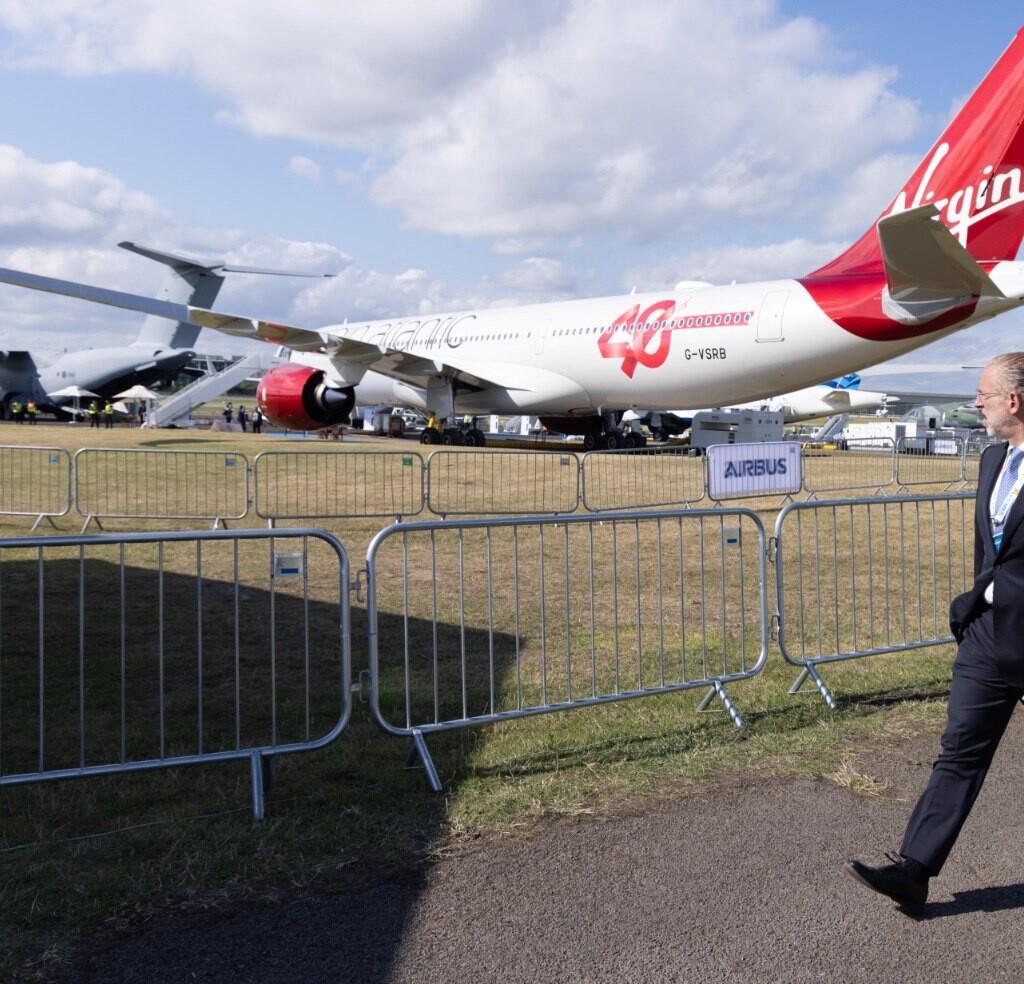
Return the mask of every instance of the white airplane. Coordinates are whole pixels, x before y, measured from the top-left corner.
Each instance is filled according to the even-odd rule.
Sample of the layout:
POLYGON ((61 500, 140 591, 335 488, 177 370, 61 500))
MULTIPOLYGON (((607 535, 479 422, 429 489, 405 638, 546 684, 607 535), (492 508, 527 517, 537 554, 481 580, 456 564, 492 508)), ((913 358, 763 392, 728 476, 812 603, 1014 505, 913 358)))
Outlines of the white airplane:
POLYGON ((262 410, 271 421, 291 429, 311 429, 345 421, 370 371, 386 377, 387 397, 361 395, 363 402, 422 407, 432 415, 423 442, 463 442, 459 414, 536 414, 553 430, 584 435, 591 448, 617 440, 623 412, 735 405, 790 391, 892 358, 1024 304, 1024 263, 1015 261, 1024 231, 1024 34, 1021 30, 874 226, 836 259, 802 278, 723 286, 685 281, 669 291, 308 328, 294 327, 0 268, 0 281, 154 314, 292 349, 292 362, 268 371, 257 391, 262 410))

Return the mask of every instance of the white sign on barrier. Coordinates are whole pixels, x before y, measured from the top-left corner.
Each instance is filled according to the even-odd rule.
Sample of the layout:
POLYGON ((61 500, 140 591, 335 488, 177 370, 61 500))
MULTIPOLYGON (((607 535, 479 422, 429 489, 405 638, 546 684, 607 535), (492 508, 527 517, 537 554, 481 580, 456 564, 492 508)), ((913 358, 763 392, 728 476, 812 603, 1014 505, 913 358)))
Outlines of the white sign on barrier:
POLYGON ((768 442, 753 444, 715 445, 707 449, 709 497, 716 500, 730 498, 771 494, 794 494, 800 491, 802 483, 800 444, 794 442, 768 442))

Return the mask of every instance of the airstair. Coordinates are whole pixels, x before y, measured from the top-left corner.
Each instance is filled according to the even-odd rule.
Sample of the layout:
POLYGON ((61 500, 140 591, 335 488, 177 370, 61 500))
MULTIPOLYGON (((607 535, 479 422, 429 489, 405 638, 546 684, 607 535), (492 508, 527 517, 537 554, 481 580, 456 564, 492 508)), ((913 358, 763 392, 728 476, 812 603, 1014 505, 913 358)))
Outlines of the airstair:
POLYGON ((821 443, 826 442, 838 436, 845 428, 848 418, 848 414, 837 414, 829 417, 824 423, 810 438, 810 443, 821 443))
POLYGON ((275 352, 256 351, 231 363, 219 372, 202 376, 173 394, 151 409, 146 417, 145 426, 150 427, 167 426, 189 416, 194 407, 217 398, 252 375, 288 360, 275 352))

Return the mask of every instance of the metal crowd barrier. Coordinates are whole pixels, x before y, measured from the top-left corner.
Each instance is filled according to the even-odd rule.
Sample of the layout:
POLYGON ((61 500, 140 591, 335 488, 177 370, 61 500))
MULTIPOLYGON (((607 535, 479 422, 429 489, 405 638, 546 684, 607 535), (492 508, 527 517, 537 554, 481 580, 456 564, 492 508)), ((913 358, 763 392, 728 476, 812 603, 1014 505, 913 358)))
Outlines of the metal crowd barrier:
POLYGON ((1001 442, 996 438, 985 435, 973 435, 965 442, 964 453, 963 482, 965 486, 975 486, 978 480, 981 456, 988 447, 1001 442))
POLYGON ((498 515, 561 514, 576 512, 579 500, 579 459, 572 452, 526 451, 452 451, 434 451, 427 460, 427 508, 441 517, 452 515, 498 515), (520 494, 525 489, 528 497, 525 501, 520 494))
POLYGON ((860 489, 872 490, 877 494, 894 484, 896 478, 895 441, 890 438, 858 438, 843 440, 842 447, 832 451, 804 447, 802 451, 804 488, 812 499, 823 493, 843 492, 860 489))
POLYGON ((32 446, 0 446, 0 514, 32 516, 37 517, 30 530, 36 530, 45 519, 55 526, 52 518, 66 515, 72 507, 72 460, 68 452, 60 448, 32 446))
POLYGON ((590 512, 695 504, 705 497, 705 475, 703 458, 691 454, 686 447, 669 447, 590 452, 583 455, 581 470, 581 496, 583 507, 590 512))
POLYGON ((271 451, 258 453, 253 462, 254 510, 272 526, 279 520, 394 516, 399 519, 419 514, 424 509, 424 460, 418 452, 315 452, 271 451))
POLYGON ((409 737, 435 791, 442 787, 424 738, 431 733, 694 688, 707 688, 701 710, 717 695, 738 727, 744 722, 726 693, 726 685, 758 675, 767 657, 765 530, 758 516, 745 508, 545 517, 400 523, 379 532, 367 549, 370 715, 388 734, 409 737))
POLYGON ((0 787, 85 776, 113 774, 200 763, 246 760, 250 763, 254 817, 264 816, 264 787, 272 757, 321 748, 336 739, 348 722, 351 706, 348 560, 342 543, 321 530, 291 529, 59 536, 0 541, 0 787))
POLYGON ((895 478, 897 487, 901 489, 917 485, 942 485, 948 488, 964 481, 965 471, 964 441, 960 438, 952 437, 933 438, 929 437, 917 438, 902 437, 898 440, 896 446, 896 465, 895 478))
POLYGON ((243 519, 249 508, 249 462, 245 455, 231 451, 203 451, 82 448, 74 456, 74 498, 76 509, 85 518, 82 533, 94 522, 102 529, 102 518, 122 518, 212 521, 214 530, 229 520, 243 519))
POLYGON ((789 693, 796 693, 810 677, 831 709, 837 705, 816 668, 822 664, 949 643, 948 609, 951 599, 973 583, 973 493, 797 502, 784 507, 774 525, 779 643, 783 656, 801 671, 789 693))

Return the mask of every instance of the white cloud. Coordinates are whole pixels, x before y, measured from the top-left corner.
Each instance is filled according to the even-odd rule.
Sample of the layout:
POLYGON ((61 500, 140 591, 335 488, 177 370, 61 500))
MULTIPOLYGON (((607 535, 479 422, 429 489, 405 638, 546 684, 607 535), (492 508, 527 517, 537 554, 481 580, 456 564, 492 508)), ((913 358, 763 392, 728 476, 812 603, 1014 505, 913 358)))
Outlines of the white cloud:
POLYGON ((293 155, 288 162, 288 170, 292 175, 308 181, 316 182, 320 181, 322 174, 322 170, 321 166, 311 159, 301 155, 293 155))
POLYGON ((866 230, 883 212, 913 172, 918 162, 918 157, 902 154, 884 153, 859 165, 840 181, 835 197, 827 204, 820 224, 823 232, 827 235, 856 237, 866 230))
MULTIPOLYGON (((355 268, 352 257, 330 244, 248 236, 237 230, 184 226, 175 222, 155 200, 132 190, 108 172, 67 161, 54 164, 33 159, 17 148, 0 145, 0 253, 0 265, 43 275, 158 297, 169 274, 166 268, 115 246, 124 239, 210 261, 315 274, 341 273, 337 280, 356 288, 327 295, 338 306, 317 311, 302 300, 335 280, 230 274, 216 302, 218 309, 314 326, 339 320, 358 304, 386 314, 408 311, 436 294, 437 287, 423 271, 409 270, 394 277, 355 268)), ((136 336, 142 315, 0 284, 4 318, 0 333, 0 349, 29 349, 43 366, 63 351, 127 344, 136 336)), ((238 350, 237 341, 204 331, 201 346, 214 351, 238 350)))
POLYGON ((803 239, 794 239, 785 242, 755 246, 736 245, 692 250, 675 257, 665 257, 656 264, 631 268, 623 279, 623 286, 628 289, 635 285, 641 290, 668 289, 683 280, 702 280, 717 284, 769 280, 803 276, 839 254, 847 244, 840 242, 814 242, 803 239))
POLYGON ((503 272, 500 278, 502 285, 528 296, 544 295, 548 297, 561 296, 567 297, 573 295, 577 287, 577 280, 573 272, 567 268, 563 262, 554 259, 541 257, 530 257, 503 272))
POLYGON ((514 244, 595 230, 635 237, 660 237, 724 216, 823 215, 839 180, 916 134, 920 119, 915 105, 892 94, 892 71, 872 66, 845 69, 823 27, 808 18, 786 18, 773 0, 662 2, 634 0, 626 17, 615 0, 557 0, 544 4, 495 4, 482 0, 437 0, 428 16, 411 0, 380 5, 224 0, 212 8, 196 0, 167 5, 156 0, 8 1, 0 8, 0 21, 13 37, 3 54, 8 65, 55 67, 70 74, 151 71, 184 76, 205 87, 224 103, 222 117, 257 133, 373 152, 372 201, 397 211, 409 226, 460 236, 493 238, 500 252, 530 253, 514 244), (204 44, 195 45, 195 24, 202 24, 204 44))
POLYGON ((52 240, 87 242, 94 238, 99 230, 112 230, 115 235, 130 236, 129 226, 121 220, 131 215, 131 225, 147 227, 169 221, 152 197, 129 189, 114 175, 70 161, 46 163, 32 160, 18 148, 0 144, 0 248, 6 243, 40 243, 52 240))

